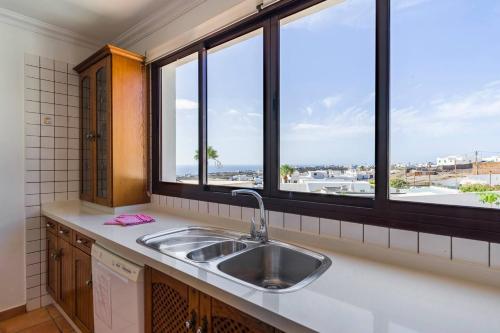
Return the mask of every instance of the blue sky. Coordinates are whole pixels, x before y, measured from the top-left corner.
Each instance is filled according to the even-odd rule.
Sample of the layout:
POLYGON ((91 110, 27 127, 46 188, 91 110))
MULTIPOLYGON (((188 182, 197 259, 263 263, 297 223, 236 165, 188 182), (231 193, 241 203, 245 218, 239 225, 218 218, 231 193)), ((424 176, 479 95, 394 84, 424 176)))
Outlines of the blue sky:
MULTIPOLYGON (((500 123, 500 18, 500 1, 492 0, 473 1, 461 0, 392 0, 391 35, 391 157, 392 163, 435 161, 436 156, 466 153, 476 150, 499 151, 497 134, 500 123)), ((339 4, 288 23, 281 28, 281 163, 302 164, 372 164, 374 160, 374 124, 375 106, 374 93, 375 11, 374 0, 345 0, 339 4)), ((212 53, 208 57, 208 141, 218 150, 222 164, 262 164, 262 36, 258 35, 212 53)), ((177 68, 177 92, 178 164, 192 164, 197 141, 196 120, 197 81, 196 62, 177 68)))

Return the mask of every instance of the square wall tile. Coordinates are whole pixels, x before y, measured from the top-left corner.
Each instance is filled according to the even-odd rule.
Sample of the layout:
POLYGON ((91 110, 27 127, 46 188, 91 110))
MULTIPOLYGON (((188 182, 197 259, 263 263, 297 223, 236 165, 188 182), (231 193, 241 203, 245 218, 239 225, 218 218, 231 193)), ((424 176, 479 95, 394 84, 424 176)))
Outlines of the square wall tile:
POLYGON ((230 205, 229 208, 229 215, 231 219, 237 220, 241 220, 242 218, 242 210, 240 206, 230 205))
POLYGON ((208 205, 209 211, 209 215, 214 216, 218 216, 219 214, 219 207, 218 203, 213 202, 209 202, 208 205))
POLYGON ((182 199, 181 208, 185 210, 189 210, 190 203, 189 199, 183 198, 182 199))
POLYGON ((389 247, 389 228, 382 227, 378 226, 368 225, 364 225, 364 243, 385 247, 389 247))
POLYGON ((301 216, 296 214, 286 213, 284 215, 284 228, 287 230, 301 231, 301 216))
POLYGON ((490 266, 494 268, 500 268, 500 244, 496 243, 490 243, 490 266))
POLYGON ((345 238, 348 239, 362 242, 363 240, 363 225, 360 223, 356 223, 344 221, 341 221, 341 225, 340 230, 341 234, 341 238, 345 238))
POLYGON ((201 214, 208 214, 208 202, 204 201, 199 201, 198 204, 198 212, 201 214))
MULTIPOLYGON (((278 228, 283 229, 284 227, 284 212, 268 211, 268 221, 270 226, 274 228, 278 228)), ((254 218, 256 217, 254 216, 253 216, 254 218)), ((258 221, 257 218, 256 221, 258 221)))
POLYGON ((174 197, 174 208, 177 209, 182 209, 182 198, 178 197, 174 197))
POLYGON ((167 196, 167 207, 170 208, 174 208, 175 206, 175 201, 174 197, 170 196, 167 196))
POLYGON ((40 78, 40 69, 37 67, 26 65, 25 64, 24 70, 25 76, 36 78, 40 78))
POLYGON ((189 210, 193 212, 198 212, 199 207, 199 203, 198 200, 191 200, 193 199, 189 200, 189 210))
POLYGON ((430 255, 451 259, 451 237, 447 236, 425 233, 420 232, 419 235, 419 254, 430 255))
MULTIPOLYGON (((253 217, 254 219, 255 214, 255 210, 254 208, 246 207, 242 207, 242 221, 246 222, 250 222, 253 217)), ((269 217, 269 222, 271 225, 271 221, 269 217)), ((280 225, 283 226, 283 224, 280 225)))
POLYGON ((489 264, 489 242, 468 239, 452 237, 452 259, 470 262, 485 265, 489 264))
POLYGON ((390 248, 408 251, 418 253, 418 233, 413 231, 404 230, 398 229, 390 229, 390 248))
POLYGON ((40 57, 36 55, 26 54, 24 56, 24 64, 32 66, 39 67, 40 63, 40 57))
POLYGON ((320 235, 330 237, 340 237, 340 221, 338 220, 328 219, 324 218, 320 218, 320 235))
POLYGON ((219 215, 220 217, 229 218, 230 214, 229 209, 229 205, 227 204, 219 204, 219 215))
POLYGON ((301 231, 305 233, 313 234, 318 235, 320 231, 320 225, 319 218, 317 217, 305 216, 301 216, 301 231))

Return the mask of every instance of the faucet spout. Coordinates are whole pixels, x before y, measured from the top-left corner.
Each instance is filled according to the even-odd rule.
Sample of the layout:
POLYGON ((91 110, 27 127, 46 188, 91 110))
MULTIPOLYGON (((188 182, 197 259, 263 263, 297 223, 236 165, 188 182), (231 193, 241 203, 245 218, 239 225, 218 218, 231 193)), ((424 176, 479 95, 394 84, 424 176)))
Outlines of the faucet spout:
POLYGON ((260 194, 253 190, 247 189, 239 189, 231 191, 232 196, 235 196, 239 194, 252 195, 258 202, 260 213, 260 222, 258 230, 255 221, 252 217, 250 236, 252 240, 259 241, 263 243, 268 242, 268 225, 263 202, 262 198, 260 194))

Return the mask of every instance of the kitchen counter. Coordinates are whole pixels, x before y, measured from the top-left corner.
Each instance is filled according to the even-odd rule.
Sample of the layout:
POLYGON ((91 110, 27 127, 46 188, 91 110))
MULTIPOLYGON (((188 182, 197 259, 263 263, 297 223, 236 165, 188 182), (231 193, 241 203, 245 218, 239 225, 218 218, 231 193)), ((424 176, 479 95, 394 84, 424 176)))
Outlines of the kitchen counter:
MULTIPOLYGON (((195 266, 160 253, 136 243, 136 239, 144 235, 174 228, 206 224, 248 232, 248 223, 224 219, 199 216, 180 216, 178 211, 159 210, 149 206, 135 208, 132 212, 153 215, 157 222, 130 227, 110 226, 102 225, 114 215, 85 206, 77 200, 44 204, 41 213, 94 239, 103 246, 135 262, 153 267, 194 287, 286 332, 304 332, 311 331, 344 333, 453 332, 500 332, 500 288, 456 279, 323 249, 304 246, 332 258, 332 266, 314 282, 295 292, 276 294, 259 291, 204 270, 195 266)), ((274 238, 272 228, 269 237, 274 238)))

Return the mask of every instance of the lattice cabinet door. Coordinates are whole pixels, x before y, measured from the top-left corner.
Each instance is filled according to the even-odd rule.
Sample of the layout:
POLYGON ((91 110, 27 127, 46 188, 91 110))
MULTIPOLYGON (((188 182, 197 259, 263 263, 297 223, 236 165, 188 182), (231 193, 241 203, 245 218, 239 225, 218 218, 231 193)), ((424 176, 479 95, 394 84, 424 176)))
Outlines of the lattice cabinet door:
POLYGON ((153 269, 147 267, 146 274, 146 330, 147 333, 160 333, 195 332, 196 322, 198 307, 198 292, 194 289, 183 283, 175 279, 153 269))
POLYGON ((201 332, 206 333, 274 333, 275 331, 273 327, 236 309, 218 300, 202 294, 200 296, 200 323, 202 328, 201 332))

